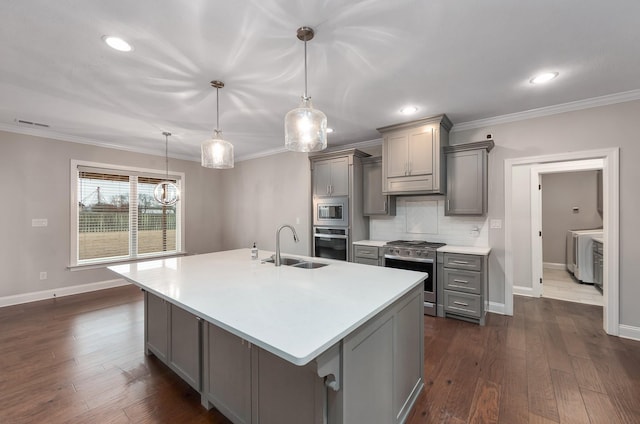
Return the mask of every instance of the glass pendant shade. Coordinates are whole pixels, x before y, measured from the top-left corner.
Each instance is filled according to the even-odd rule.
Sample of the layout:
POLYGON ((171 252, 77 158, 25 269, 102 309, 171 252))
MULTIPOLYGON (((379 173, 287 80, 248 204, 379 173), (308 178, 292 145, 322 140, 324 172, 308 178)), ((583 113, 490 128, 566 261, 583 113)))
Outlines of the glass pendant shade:
POLYGON ((213 137, 202 142, 201 145, 201 167, 220 169, 228 169, 234 167, 234 148, 232 144, 222 138, 222 132, 219 125, 219 89, 225 87, 222 81, 215 80, 211 82, 211 86, 216 88, 216 128, 213 137))
POLYGON ((291 151, 302 152, 312 152, 324 150, 327 146, 327 116, 321 111, 313 108, 310 98, 307 94, 307 42, 314 37, 314 32, 312 28, 308 27, 300 27, 297 31, 297 38, 304 42, 304 67, 305 87, 300 106, 288 112, 285 117, 285 148, 291 151))
POLYGON ((174 205, 179 199, 180 194, 177 185, 170 181, 163 181, 156 185, 154 192, 154 197, 156 201, 162 205, 169 206, 174 205))
POLYGON ((304 152, 313 152, 323 150, 327 147, 327 116, 321 111, 313 108, 310 99, 303 97, 300 106, 288 112, 285 117, 285 146, 289 151, 304 152))
POLYGON ((217 131, 211 139, 206 140, 201 143, 201 165, 208 168, 223 169, 234 168, 234 149, 232 144, 220 137, 221 132, 217 131))
POLYGON ((168 161, 168 137, 172 134, 168 132, 161 133, 165 136, 165 161, 166 179, 157 184, 154 189, 154 199, 163 206, 171 206, 177 203, 180 197, 180 191, 176 184, 169 180, 168 161))

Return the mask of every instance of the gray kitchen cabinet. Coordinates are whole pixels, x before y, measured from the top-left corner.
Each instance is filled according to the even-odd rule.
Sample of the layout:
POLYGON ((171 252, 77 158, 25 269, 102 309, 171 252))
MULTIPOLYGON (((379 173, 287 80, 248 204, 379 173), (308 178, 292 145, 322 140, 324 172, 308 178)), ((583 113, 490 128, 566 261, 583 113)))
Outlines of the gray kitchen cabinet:
POLYGON ((601 292, 603 289, 603 244, 597 240, 593 240, 593 252, 592 250, 593 257, 593 276, 594 284, 601 292))
POLYGON ((377 424, 400 423, 404 422, 409 412, 407 399, 412 399, 419 394, 423 386, 424 352, 422 341, 424 328, 423 315, 422 288, 418 287, 402 299, 392 312, 384 313, 344 340, 343 349, 344 360, 343 373, 343 383, 346 401, 343 405, 344 423, 360 423, 377 424), (367 408, 354 408, 350 405, 368 405, 367 408), (360 390, 352 390, 351 387, 360 387, 360 390))
POLYGON ((317 197, 332 196, 349 196, 349 161, 347 157, 332 158, 334 159, 320 160, 316 161, 313 167, 313 196, 317 197))
POLYGON ((240 424, 260 423, 267 424, 320 423, 324 412, 323 405, 325 390, 324 380, 318 376, 316 366, 313 362, 305 366, 293 366, 288 362, 214 325, 207 323, 204 340, 204 388, 202 398, 203 405, 208 408, 212 405, 235 423, 240 424))
POLYGON ((163 299, 157 296, 151 295, 146 291, 144 292, 145 320, 145 354, 152 353, 166 364, 168 362, 169 340, 168 325, 169 327, 169 312, 168 303, 163 299))
POLYGON ((596 173, 596 182, 597 204, 597 210, 600 215, 604 214, 603 213, 603 175, 602 170, 597 170, 596 173))
POLYGON ((438 284, 442 287, 444 296, 443 300, 445 317, 455 318, 478 323, 484 326, 486 312, 488 308, 488 256, 454 253, 444 253, 438 252, 438 262, 442 261, 442 273, 438 274, 439 280, 438 284))
POLYGON ((209 402, 235 423, 242 424, 248 424, 252 422, 252 392, 251 385, 252 377, 251 372, 252 348, 251 344, 232 334, 214 325, 207 324, 203 343, 205 350, 203 367, 204 371, 204 403, 209 402))
POLYGON ((488 152, 494 147, 494 141, 486 141, 445 147, 447 183, 447 198, 445 206, 445 215, 449 216, 460 215, 486 215, 488 207, 488 152))
POLYGON ((382 191, 386 194, 422 194, 443 193, 446 187, 445 182, 446 177, 442 147, 448 146, 448 134, 452 124, 446 114, 404 123, 378 128, 383 136, 383 152, 382 156, 383 184, 382 191))
POLYGON ((194 388, 199 391, 201 387, 201 319, 190 313, 173 305, 161 298, 145 291, 145 354, 152 353, 168 366, 194 388))
POLYGON ((354 244, 354 262, 356 263, 380 266, 382 265, 382 257, 381 250, 383 249, 376 246, 362 245, 354 244))
POLYGON ((382 167, 382 157, 366 158, 362 160, 363 178, 363 215, 368 216, 394 216, 396 212, 395 197, 382 193, 383 178, 382 167))

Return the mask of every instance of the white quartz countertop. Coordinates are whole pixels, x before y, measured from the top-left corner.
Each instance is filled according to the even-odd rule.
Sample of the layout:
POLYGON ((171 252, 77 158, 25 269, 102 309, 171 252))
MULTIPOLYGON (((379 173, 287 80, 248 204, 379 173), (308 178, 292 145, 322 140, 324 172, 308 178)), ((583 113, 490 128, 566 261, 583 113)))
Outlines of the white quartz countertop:
POLYGON ((359 241, 353 242, 354 245, 371 246, 376 247, 381 247, 387 244, 388 243, 387 241, 369 240, 363 240, 359 241))
POLYGON ((463 246, 446 245, 437 249, 438 252, 451 253, 468 254, 488 256, 491 251, 491 247, 485 247, 463 246))
POLYGON ((604 242, 604 241, 603 237, 593 237, 592 240, 600 243, 603 244, 604 242))
MULTIPOLYGON (((325 268, 303 269, 286 266, 275 267, 274 264, 250 259, 250 248, 199 255, 164 259, 108 267, 114 272, 138 286, 173 303, 210 322, 296 365, 305 365, 421 283, 427 274, 418 272, 371 266, 319 258, 306 258, 318 262, 329 263, 325 268)), ((267 259, 273 252, 260 251, 260 259, 267 259)))

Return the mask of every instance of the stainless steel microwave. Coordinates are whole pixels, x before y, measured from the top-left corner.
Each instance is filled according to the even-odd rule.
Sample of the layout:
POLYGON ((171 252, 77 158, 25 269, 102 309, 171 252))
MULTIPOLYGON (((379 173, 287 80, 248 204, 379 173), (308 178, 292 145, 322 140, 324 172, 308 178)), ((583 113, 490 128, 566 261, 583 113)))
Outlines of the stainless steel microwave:
POLYGON ((321 198, 314 199, 313 204, 314 211, 313 214, 314 226, 341 226, 348 227, 349 225, 348 196, 343 197, 321 198))

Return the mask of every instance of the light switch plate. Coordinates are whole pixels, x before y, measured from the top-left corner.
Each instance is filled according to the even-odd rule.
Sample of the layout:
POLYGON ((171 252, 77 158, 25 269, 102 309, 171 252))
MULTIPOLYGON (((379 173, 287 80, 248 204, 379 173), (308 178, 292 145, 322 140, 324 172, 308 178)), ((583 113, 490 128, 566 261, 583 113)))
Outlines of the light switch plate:
POLYGON ((44 218, 40 218, 42 219, 32 219, 32 227, 47 227, 48 225, 48 219, 44 218))
POLYGON ((491 219, 490 222, 490 228, 494 229, 498 229, 502 228, 502 223, 501 219, 491 219))

